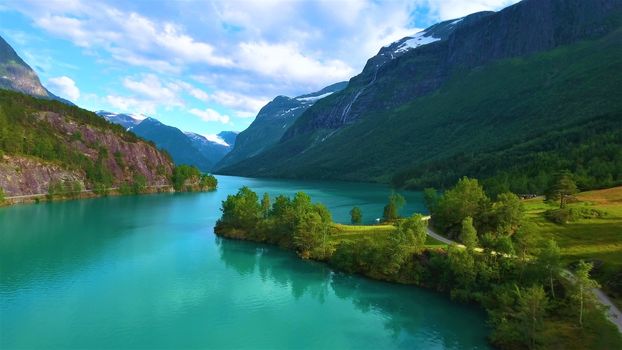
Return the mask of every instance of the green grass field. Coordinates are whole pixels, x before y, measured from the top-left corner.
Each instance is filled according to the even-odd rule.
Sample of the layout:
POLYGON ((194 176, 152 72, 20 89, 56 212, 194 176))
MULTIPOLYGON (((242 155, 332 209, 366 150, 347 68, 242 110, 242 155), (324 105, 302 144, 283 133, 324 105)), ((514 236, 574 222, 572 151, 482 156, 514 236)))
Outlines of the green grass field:
MULTIPOLYGON (((332 242, 337 243, 343 240, 357 240, 366 237, 370 237, 375 240, 383 240, 396 229, 394 225, 353 225, 333 224, 333 232, 330 237, 332 242)), ((426 247, 436 247, 445 246, 447 245, 429 236, 426 237, 426 247)))
POLYGON ((606 214, 600 218, 582 219, 562 225, 548 221, 543 215, 546 210, 558 208, 558 205, 546 203, 541 197, 524 201, 527 212, 527 219, 535 223, 540 237, 544 239, 552 238, 556 240, 561 249, 563 263, 570 264, 581 259, 602 261, 602 266, 594 271, 594 277, 600 282, 604 289, 614 300, 618 306, 622 308, 622 295, 616 295, 611 289, 608 282, 617 274, 622 274, 622 186, 608 189, 585 192, 576 195, 577 201, 568 205, 568 207, 596 209, 606 214))

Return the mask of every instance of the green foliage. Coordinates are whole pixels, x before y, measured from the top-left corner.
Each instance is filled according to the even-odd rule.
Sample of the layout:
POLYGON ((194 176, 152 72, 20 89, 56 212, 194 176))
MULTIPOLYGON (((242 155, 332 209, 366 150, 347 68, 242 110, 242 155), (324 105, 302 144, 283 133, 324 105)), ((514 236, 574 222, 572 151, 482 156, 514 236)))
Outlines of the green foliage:
POLYGON ((80 181, 76 180, 58 180, 50 183, 48 189, 48 194, 46 195, 49 200, 57 198, 77 198, 84 189, 84 185, 80 181))
POLYGON ((520 333, 524 336, 524 339, 528 339, 528 346, 531 348, 535 348, 539 330, 540 330, 546 314, 548 299, 541 285, 537 285, 529 288, 519 290, 518 295, 518 300, 517 317, 520 325, 519 328, 520 333))
MULTIPOLYGON (((228 172, 240 175, 280 176, 386 182, 391 180, 395 186, 418 189, 433 186, 443 190, 463 176, 478 177, 491 195, 510 191, 520 194, 543 194, 555 173, 566 168, 572 172, 579 187, 585 189, 612 187, 622 183, 622 101, 619 92, 622 81, 622 46, 618 44, 622 38, 622 30, 619 29, 602 38, 559 47, 553 50, 513 59, 498 60, 472 70, 459 69, 451 73, 451 79, 434 92, 391 110, 383 108, 363 113, 357 121, 338 129, 319 130, 313 135, 301 133, 269 150, 229 168, 228 172), (315 142, 330 133, 330 137, 321 142, 315 142)), ((391 68, 412 69, 426 54, 402 56, 391 68)), ((330 109, 339 96, 334 95, 319 101, 313 108, 330 109)), ((401 90, 393 85, 379 82, 377 89, 385 87, 388 93, 401 90)), ((298 120, 302 121, 311 113, 306 113, 298 120)), ((394 75, 391 81, 400 81, 394 75)))
POLYGON ((388 202, 383 211, 383 217, 384 221, 393 221, 399 218, 399 211, 405 204, 405 198, 401 195, 393 191, 388 198, 388 202))
POLYGON ((473 219, 470 217, 466 217, 462 222, 462 226, 460 235, 460 239, 466 247, 468 251, 473 251, 478 245, 478 239, 477 232, 473 224, 473 219))
MULTIPOLYGON (((395 221, 395 225, 369 226, 334 225, 326 208, 312 202, 308 195, 298 192, 294 198, 282 196, 276 197, 267 215, 257 195, 247 188, 243 188, 234 196, 230 196, 223 203, 223 217, 216 223, 215 232, 222 236, 277 244, 296 251, 301 257, 327 261, 336 268, 351 273, 359 273, 378 279, 419 285, 447 293, 455 300, 478 302, 487 310, 492 330, 491 341, 500 348, 538 348, 559 342, 566 345, 565 338, 549 333, 557 324, 566 325, 582 309, 593 310, 595 305, 586 292, 595 285, 587 273, 577 272, 577 283, 564 283, 559 276, 561 269, 560 251, 555 241, 549 241, 539 248, 535 227, 515 218, 522 218, 522 206, 516 206, 515 197, 509 194, 497 196, 497 200, 485 206, 479 217, 483 227, 501 227, 501 232, 487 232, 478 237, 474 221, 467 215, 460 223, 461 238, 467 243, 467 248, 455 245, 436 247, 426 246, 426 223, 421 215, 395 221), (479 241, 484 249, 475 249, 479 241)), ((610 332, 599 324, 602 316, 590 312, 584 320, 586 332, 592 335, 605 330, 609 340, 604 343, 619 344, 619 340, 612 338, 610 332)), ((474 194, 482 187, 465 179, 460 191, 449 190, 445 193, 474 194)), ((490 199, 477 195, 466 195, 467 199, 478 198, 486 202, 490 199)), ((438 199, 439 207, 443 201, 443 195, 438 199)))
POLYGON ((430 212, 435 211, 439 198, 438 192, 433 188, 426 188, 423 190, 424 202, 426 206, 430 212))
POLYGON ((583 322, 584 310, 587 308, 593 308, 598 306, 595 296, 592 292, 592 289, 600 287, 598 283, 590 277, 590 272, 593 268, 593 264, 584 262, 582 259, 578 265, 575 272, 576 279, 573 283, 573 288, 571 288, 570 298, 578 304, 578 322, 581 327, 583 327, 583 322))
POLYGON ((432 214, 435 225, 451 237, 456 237, 460 231, 462 222, 465 218, 470 217, 475 221, 475 226, 478 227, 483 224, 483 219, 488 210, 490 201, 477 179, 471 179, 464 177, 457 182, 454 187, 446 191, 443 195, 439 197, 432 214))
POLYGON ((0 189, 0 204, 3 204, 5 200, 5 193, 3 188, 1 186, 0 189))
POLYGON ((362 221, 362 217, 363 217, 361 209, 358 207, 353 207, 350 212, 351 219, 351 223, 357 225, 355 224, 360 224, 362 221))
POLYGON ((546 193, 546 199, 549 201, 560 201, 560 209, 565 208, 567 202, 570 197, 578 192, 577 186, 572 176, 569 172, 564 172, 557 174, 552 182, 546 193))
POLYGON ((544 217, 548 220, 554 223, 559 224, 566 224, 571 222, 575 222, 581 219, 588 219, 601 218, 607 215, 604 211, 592 208, 576 208, 566 208, 554 209, 548 210, 544 212, 544 217))
POLYGON ((237 194, 228 196, 226 200, 222 202, 222 210, 223 214, 219 222, 221 224, 244 231, 248 233, 254 229, 255 229, 261 217, 261 208, 259 204, 257 195, 249 188, 245 186, 240 189, 237 194))
POLYGON ((420 251, 425 245, 427 234, 427 221, 424 220, 422 214, 416 214, 408 218, 398 222, 396 233, 393 235, 399 238, 400 243, 408 246, 416 251, 420 251))
POLYGON ((129 195, 133 193, 133 187, 130 183, 124 182, 119 185, 119 193, 122 195, 129 195))
POLYGON ((179 165, 174 168, 171 180, 172 180, 173 186, 176 191, 184 191, 187 185, 187 181, 199 181, 201 174, 197 167, 185 165, 179 165))
POLYGON ((144 192, 146 188, 146 180, 145 176, 139 174, 135 174, 131 185, 131 192, 134 194, 139 194, 144 192))
POLYGON ((42 111, 57 113, 81 125, 85 125, 111 131, 124 140, 130 142, 136 142, 140 140, 133 134, 126 131, 120 126, 109 123, 104 119, 91 112, 53 100, 39 99, 15 92, 0 89, 0 152, 7 155, 32 156, 48 161, 57 162, 72 170, 81 170, 85 172, 90 183, 104 183, 108 185, 112 184, 112 175, 105 162, 108 156, 107 151, 96 145, 85 144, 89 148, 97 150, 99 154, 98 159, 91 160, 70 144, 75 141, 84 141, 82 133, 78 131, 68 135, 60 132, 52 125, 38 117, 38 113, 42 111))
POLYGON ((217 188, 218 181, 215 176, 214 176, 210 174, 204 174, 200 176, 199 186, 203 191, 208 190, 213 190, 217 188))
POLYGON ((265 241, 294 248, 303 258, 313 257, 321 259, 332 253, 332 249, 328 243, 329 227, 332 222, 332 217, 325 206, 318 204, 313 204, 309 196, 303 192, 298 192, 292 200, 284 196, 277 196, 270 210, 269 205, 269 196, 264 195, 260 204, 257 194, 247 187, 242 187, 236 195, 230 195, 222 205, 223 216, 216 224, 215 232, 235 238, 265 241))
POLYGON ((537 256, 537 264, 539 267, 540 271, 542 271, 549 286, 551 295, 555 298, 555 290, 554 281, 557 277, 561 269, 560 250, 557 244, 554 240, 547 240, 544 246, 541 250, 537 256))
POLYGON ((497 234, 504 235, 513 235, 523 222, 524 212, 525 210, 523 205, 518 196, 510 192, 506 192, 497 196, 497 200, 493 203, 491 211, 492 215, 491 220, 492 221, 491 226, 497 234))
POLYGON ((268 193, 267 192, 263 195, 261 203, 262 213, 264 219, 267 218, 270 212, 271 203, 270 202, 270 197, 268 193))

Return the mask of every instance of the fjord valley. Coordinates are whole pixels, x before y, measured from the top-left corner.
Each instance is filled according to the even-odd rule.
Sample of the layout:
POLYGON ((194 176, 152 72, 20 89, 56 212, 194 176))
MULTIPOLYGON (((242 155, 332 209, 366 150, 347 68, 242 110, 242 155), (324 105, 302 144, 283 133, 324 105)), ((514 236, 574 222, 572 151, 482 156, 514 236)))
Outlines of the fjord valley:
POLYGON ((302 114, 275 146, 246 160, 218 169, 220 173, 253 176, 268 176, 390 182, 397 186, 417 189, 448 186, 464 175, 477 177, 499 190, 510 190, 520 193, 542 193, 554 172, 566 169, 576 174, 584 188, 610 187, 621 183, 620 124, 622 108, 620 86, 622 62, 619 1, 547 1, 523 1, 497 13, 479 13, 435 25, 412 38, 405 38, 381 49, 377 55, 368 60, 364 70, 348 82, 348 87, 319 101, 302 114), (418 44, 422 37, 426 45, 418 44))
POLYGON ((622 0, 352 1, 335 3, 315 1, 242 1, 126 3, 111 0, 63 4, 25 0, 0 6, 0 349, 158 348, 259 349, 622 349, 622 0))

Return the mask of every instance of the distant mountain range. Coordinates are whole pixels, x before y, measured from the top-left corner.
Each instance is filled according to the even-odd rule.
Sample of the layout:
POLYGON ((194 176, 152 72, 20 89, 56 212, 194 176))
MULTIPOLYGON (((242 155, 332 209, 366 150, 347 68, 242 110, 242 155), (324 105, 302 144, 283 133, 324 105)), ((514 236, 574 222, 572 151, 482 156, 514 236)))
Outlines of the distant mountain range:
POLYGON ((153 141, 157 147, 168 152, 176 164, 184 164, 197 166, 201 171, 208 172, 212 171, 216 163, 220 161, 234 146, 237 134, 236 132, 228 131, 224 131, 217 135, 209 138, 192 132, 183 132, 179 129, 162 123, 156 119, 144 116, 145 115, 114 113, 106 111, 98 111, 97 114, 110 122, 121 125, 126 129, 147 140, 153 141))
MULTIPOLYGON (((261 141, 244 147, 262 151, 243 154, 246 159, 220 163, 218 173, 233 175, 388 182, 411 188, 452 185, 457 178, 466 175, 480 178, 499 191, 510 189, 520 193, 537 193, 547 186, 552 173, 567 169, 574 173, 582 188, 606 187, 622 183, 622 13, 622 0, 524 0, 498 12, 482 12, 437 24, 421 32, 381 48, 377 55, 369 59, 363 71, 349 81, 347 87, 321 99, 306 109, 291 125, 283 124, 284 131, 279 141, 267 147, 261 141)), ((285 105, 287 100, 277 98, 272 103, 285 105)))

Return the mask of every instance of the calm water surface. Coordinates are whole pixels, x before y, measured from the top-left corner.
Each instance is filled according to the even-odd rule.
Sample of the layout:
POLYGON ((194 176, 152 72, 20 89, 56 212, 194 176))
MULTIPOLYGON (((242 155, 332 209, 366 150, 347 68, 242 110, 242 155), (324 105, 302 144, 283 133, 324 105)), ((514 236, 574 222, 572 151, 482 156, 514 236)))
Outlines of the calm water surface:
MULTIPOLYGON (((380 216, 389 190, 382 185, 249 179, 222 176, 217 192, 194 194, 170 194, 106 198, 0 208, 0 348, 236 348, 393 349, 487 349, 484 314, 478 309, 450 302, 446 297, 413 287, 388 284, 333 272, 322 264, 298 260, 294 254, 268 246, 219 239, 213 233, 213 226, 220 214, 219 208, 222 200, 245 184, 260 193, 289 194, 302 190, 329 207, 336 221, 348 222, 348 212, 354 204, 361 207, 368 223, 380 216)), ((405 212, 424 211, 420 193, 406 193, 408 204, 405 212)))

